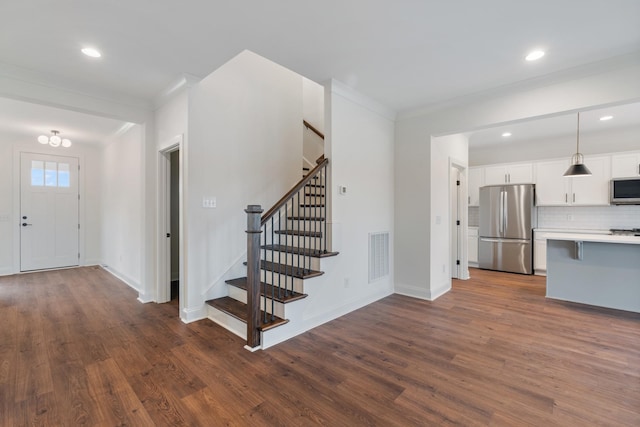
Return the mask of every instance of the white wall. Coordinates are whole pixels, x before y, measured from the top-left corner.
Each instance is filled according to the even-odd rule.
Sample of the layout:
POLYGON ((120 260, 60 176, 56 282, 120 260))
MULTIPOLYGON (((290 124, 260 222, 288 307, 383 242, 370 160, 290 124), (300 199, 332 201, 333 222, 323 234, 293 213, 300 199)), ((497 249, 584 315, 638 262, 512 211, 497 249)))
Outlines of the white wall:
MULTIPOLYGON (((396 239, 396 284, 415 291, 415 296, 422 296, 436 290, 439 285, 429 274, 429 281, 425 283, 425 267, 432 270, 441 267, 438 263, 438 254, 427 243, 436 237, 435 225, 424 218, 433 219, 434 215, 448 216, 448 205, 443 205, 438 195, 432 191, 434 183, 447 181, 448 176, 437 172, 441 159, 431 158, 430 146, 432 136, 451 134, 552 114, 566 113, 596 106, 631 102, 640 98, 640 58, 632 57, 606 67, 601 63, 589 70, 573 70, 580 76, 572 80, 536 81, 520 87, 504 89, 472 99, 467 103, 436 111, 415 112, 401 116, 397 123, 395 155, 395 181, 396 197, 395 201, 396 239)), ((448 245, 441 250, 449 254, 448 245)))
POLYGON ((141 126, 135 125, 125 133, 109 141, 102 151, 102 262, 107 269, 122 279, 132 287, 140 292, 144 292, 143 273, 143 244, 145 221, 143 217, 145 199, 143 189, 144 178, 143 145, 143 132, 141 126))
MULTIPOLYGON (((462 167, 466 167, 468 163, 468 140, 466 136, 460 134, 442 137, 433 137, 431 145, 431 186, 430 190, 432 203, 432 208, 430 218, 431 229, 430 240, 431 252, 430 287, 426 299, 434 299, 451 289, 451 249, 448 243, 451 241, 451 232, 452 228, 450 210, 451 203, 450 194, 450 175, 451 165, 455 164, 462 167)), ((462 224, 463 237, 461 241, 466 243, 466 224, 462 224)), ((461 197, 462 201, 467 201, 465 184, 463 188, 465 192, 461 197)), ((462 204, 461 211, 466 210, 466 203, 462 204)), ((466 183, 466 173, 461 177, 466 183)), ((466 271, 466 266, 462 265, 461 271, 466 271)))
POLYGON ((251 52, 245 51, 214 72, 192 88, 189 95, 187 158, 187 211, 185 215, 188 253, 188 298, 186 310, 190 319, 204 317, 204 300, 210 298, 227 294, 224 279, 236 272, 231 270, 245 260, 246 246, 246 215, 243 210, 250 204, 260 204, 267 210, 300 179, 302 152, 302 82, 300 76, 251 52), (202 207, 202 197, 216 197, 217 209, 207 209, 202 207))
POLYGON ((80 218, 82 222, 79 246, 81 257, 80 261, 81 265, 94 265, 100 263, 100 184, 101 180, 100 171, 100 148, 77 141, 68 149, 53 148, 40 145, 34 140, 22 136, 0 135, 0 274, 11 274, 19 272, 19 219, 20 201, 19 152, 27 152, 49 154, 76 157, 80 159, 81 171, 79 176, 81 197, 80 208, 80 218))
POLYGON ((331 177, 328 183, 331 203, 332 250, 341 252, 327 271, 322 289, 325 300, 315 305, 314 311, 326 313, 330 310, 346 312, 393 293, 394 186, 393 165, 394 123, 395 113, 334 80, 329 86, 327 113, 327 134, 326 149, 330 162, 331 177), (390 232, 390 276, 368 284, 368 236, 370 232, 390 232), (347 186, 347 192, 343 195, 338 193, 338 186, 347 186))
POLYGON ((323 258, 321 267, 325 274, 305 282, 305 291, 308 297, 291 305, 291 322, 272 330, 264 338, 262 344, 265 348, 364 306, 393 293, 393 274, 394 256, 393 252, 394 224, 393 201, 394 197, 393 172, 394 113, 338 82, 333 81, 326 84, 326 154, 329 159, 330 177, 327 185, 330 209, 328 226, 333 238, 331 249, 340 253, 336 257, 323 258), (368 280, 369 263, 368 258, 368 244, 369 232, 390 232, 390 274, 371 283, 368 280), (338 185, 347 186, 346 195, 338 194, 338 185))
MULTIPOLYGON (((320 132, 324 134, 325 125, 324 112, 324 86, 318 84, 310 80, 302 77, 303 89, 303 118, 320 132)), ((305 166, 309 166, 314 167, 317 159, 324 154, 324 139, 305 127, 303 131, 303 156, 306 161, 305 166)))

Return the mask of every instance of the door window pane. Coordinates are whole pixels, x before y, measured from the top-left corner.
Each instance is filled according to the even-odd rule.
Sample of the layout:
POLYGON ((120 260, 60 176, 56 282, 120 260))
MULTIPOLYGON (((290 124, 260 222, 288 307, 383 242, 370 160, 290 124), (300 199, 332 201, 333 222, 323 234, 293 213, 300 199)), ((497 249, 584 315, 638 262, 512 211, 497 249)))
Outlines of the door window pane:
POLYGON ((69 164, 65 163, 58 163, 58 186, 61 187, 70 187, 70 177, 69 164))
POLYGON ((41 161, 32 160, 31 173, 31 186, 44 186, 44 163, 41 161))
POLYGON ((57 187, 57 162, 46 162, 45 175, 45 186, 50 187, 57 187))

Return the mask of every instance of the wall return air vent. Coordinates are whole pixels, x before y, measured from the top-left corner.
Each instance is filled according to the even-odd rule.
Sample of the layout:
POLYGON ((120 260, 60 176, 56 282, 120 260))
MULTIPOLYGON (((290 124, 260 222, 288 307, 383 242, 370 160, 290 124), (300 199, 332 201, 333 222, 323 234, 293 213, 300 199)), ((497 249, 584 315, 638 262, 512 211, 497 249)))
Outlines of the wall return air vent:
POLYGON ((375 233, 369 233, 369 284, 379 279, 389 275, 389 232, 377 232, 375 233))

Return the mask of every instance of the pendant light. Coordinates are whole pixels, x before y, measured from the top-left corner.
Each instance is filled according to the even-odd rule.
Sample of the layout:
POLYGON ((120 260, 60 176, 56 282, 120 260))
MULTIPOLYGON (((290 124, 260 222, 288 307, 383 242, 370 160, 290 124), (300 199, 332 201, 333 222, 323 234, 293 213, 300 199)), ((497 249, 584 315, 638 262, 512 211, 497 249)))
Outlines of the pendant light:
POLYGON ((576 153, 572 156, 571 161, 572 164, 564 174, 563 176, 568 177, 592 176, 591 172, 584 164, 584 157, 579 151, 579 139, 580 117, 580 112, 577 115, 577 144, 576 153))

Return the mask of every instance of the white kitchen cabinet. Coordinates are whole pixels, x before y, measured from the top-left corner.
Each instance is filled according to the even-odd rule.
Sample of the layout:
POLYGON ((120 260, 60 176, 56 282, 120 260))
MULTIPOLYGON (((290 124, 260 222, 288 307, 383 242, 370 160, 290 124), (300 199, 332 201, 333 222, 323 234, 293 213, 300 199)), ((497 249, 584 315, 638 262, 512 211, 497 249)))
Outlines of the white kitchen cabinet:
POLYGON ((494 165, 485 167, 485 185, 516 184, 529 183, 533 183, 533 163, 526 163, 524 164, 494 165))
POLYGON ((612 155, 611 162, 611 166, 612 178, 617 178, 636 177, 640 176, 640 152, 635 153, 628 153, 612 155))
POLYGON ((536 206, 561 206, 570 204, 569 195, 571 190, 570 183, 570 179, 563 177, 563 175, 569 166, 569 160, 556 160, 552 161, 541 161, 535 163, 536 173, 536 206))
POLYGON ((474 267, 478 266, 478 227, 468 227, 468 265, 474 267))
POLYGON ((536 232, 536 237, 534 241, 534 273, 538 275, 546 275, 546 238, 538 238, 536 232))
POLYGON ((484 185, 484 168, 480 167, 472 167, 468 169, 468 188, 469 206, 479 206, 479 191, 480 187, 484 185))
POLYGON ((585 158, 584 163, 592 172, 591 176, 568 178, 563 176, 570 164, 568 160, 543 161, 535 163, 537 180, 536 185, 536 205, 541 206, 592 206, 609 204, 609 182, 611 178, 610 156, 590 156, 585 158))

